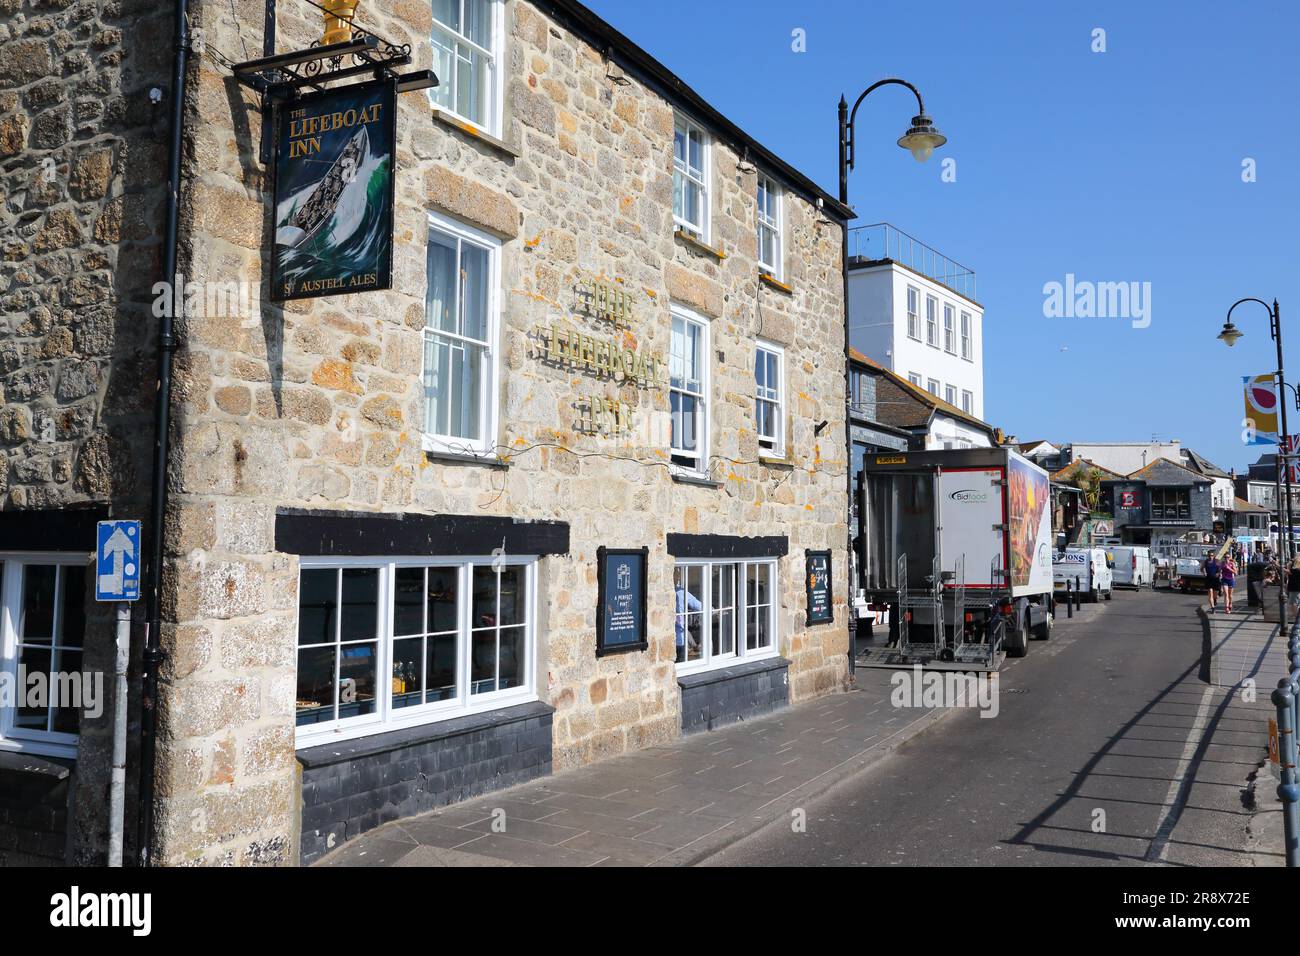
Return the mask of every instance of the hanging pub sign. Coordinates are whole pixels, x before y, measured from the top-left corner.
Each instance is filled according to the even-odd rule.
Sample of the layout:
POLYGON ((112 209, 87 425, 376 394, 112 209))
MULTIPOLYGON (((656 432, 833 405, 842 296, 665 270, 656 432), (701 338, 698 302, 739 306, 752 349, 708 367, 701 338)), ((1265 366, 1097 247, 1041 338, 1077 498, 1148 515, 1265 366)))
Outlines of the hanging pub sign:
POLYGON ((276 301, 390 289, 393 233, 396 84, 391 80, 378 80, 310 94, 281 103, 278 108, 274 202, 274 243, 270 284, 276 301))
POLYGON ((807 625, 833 622, 831 574, 831 551, 806 551, 806 577, 807 625))
POLYGON ((643 650, 648 647, 646 621, 648 548, 634 549, 609 549, 601 546, 597 551, 598 575, 597 636, 597 656, 626 651, 643 650))

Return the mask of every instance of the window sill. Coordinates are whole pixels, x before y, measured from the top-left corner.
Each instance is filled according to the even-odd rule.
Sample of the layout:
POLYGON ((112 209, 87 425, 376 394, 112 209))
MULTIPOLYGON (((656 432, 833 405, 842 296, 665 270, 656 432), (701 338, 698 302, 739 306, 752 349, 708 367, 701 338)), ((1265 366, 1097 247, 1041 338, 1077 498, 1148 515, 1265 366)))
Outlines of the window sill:
POLYGON ((763 270, 759 270, 759 278, 762 283, 786 295, 792 296, 795 293, 793 287, 779 280, 772 274, 763 270))
POLYGON ((16 759, 30 762, 34 765, 52 760, 61 760, 76 761, 78 745, 43 741, 9 739, 0 739, 0 758, 5 760, 16 759))
POLYGON ((696 251, 701 252, 719 261, 725 260, 728 256, 723 250, 712 246, 683 229, 679 226, 675 231, 675 237, 684 244, 696 251))
POLYGON ((69 778, 75 763, 71 758, 63 757, 42 756, 23 750, 0 749, 0 772, 9 773, 24 774, 47 779, 52 783, 69 778))
POLYGON ((457 452, 430 446, 426 444, 423 451, 428 460, 447 463, 479 465, 486 467, 504 470, 510 467, 510 460, 494 455, 478 455, 471 453, 457 452))
POLYGON ((766 466, 787 469, 791 469, 795 467, 795 461, 787 455, 777 455, 760 453, 759 458, 760 463, 766 466))
POLYGON ((713 488, 716 489, 723 487, 723 483, 702 475, 673 470, 671 479, 675 482, 713 488))
POLYGON ((482 143, 510 158, 521 158, 521 152, 505 141, 487 132, 471 123, 445 111, 435 106, 430 106, 431 113, 434 120, 445 126, 455 129, 474 140, 482 143))

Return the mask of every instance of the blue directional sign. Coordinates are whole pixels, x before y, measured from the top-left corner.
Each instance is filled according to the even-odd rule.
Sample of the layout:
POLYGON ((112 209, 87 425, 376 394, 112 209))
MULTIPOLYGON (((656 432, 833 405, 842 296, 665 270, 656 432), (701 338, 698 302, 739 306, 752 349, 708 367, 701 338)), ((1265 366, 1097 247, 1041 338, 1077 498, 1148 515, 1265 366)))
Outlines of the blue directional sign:
POLYGON ((96 601, 134 601, 139 599, 141 543, 141 522, 136 520, 99 521, 97 529, 96 570, 96 601))

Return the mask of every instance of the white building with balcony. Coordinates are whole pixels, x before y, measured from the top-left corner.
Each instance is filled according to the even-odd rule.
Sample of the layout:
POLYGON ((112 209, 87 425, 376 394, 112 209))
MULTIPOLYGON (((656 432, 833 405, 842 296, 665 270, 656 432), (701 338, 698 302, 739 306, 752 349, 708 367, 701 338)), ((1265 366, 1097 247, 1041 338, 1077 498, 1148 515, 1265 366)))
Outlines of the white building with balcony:
POLYGON ((881 223, 850 230, 848 285, 849 333, 852 346, 895 374, 976 418, 984 418, 982 307, 975 299, 975 273, 889 224, 881 223))

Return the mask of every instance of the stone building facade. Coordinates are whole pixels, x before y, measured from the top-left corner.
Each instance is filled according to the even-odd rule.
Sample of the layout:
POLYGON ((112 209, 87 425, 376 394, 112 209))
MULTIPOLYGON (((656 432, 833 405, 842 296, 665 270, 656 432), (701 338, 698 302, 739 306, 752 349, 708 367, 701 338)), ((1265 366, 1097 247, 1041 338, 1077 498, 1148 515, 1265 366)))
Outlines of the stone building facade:
MULTIPOLYGON (((197 291, 180 319, 162 609, 155 859, 166 864, 306 864, 368 828, 404 815, 845 688, 848 682, 844 350, 841 258, 845 209, 716 112, 659 64, 575 1, 501 0, 364 3, 357 23, 395 43, 411 43, 416 67, 434 68, 442 87, 398 96, 393 281, 389 291, 275 303, 267 293, 272 176, 260 160, 260 101, 232 79, 228 61, 260 54, 262 2, 190 4, 205 50, 190 73, 179 262, 197 291), (597 654, 602 548, 645 551, 645 647, 597 654), (831 551, 833 623, 807 624, 805 552, 831 551), (235 283, 234 298, 202 294, 235 283)), ((28 200, 43 218, 32 238, 6 244, 5 434, 10 466, 4 519, 35 508, 141 513, 150 434, 127 419, 148 409, 153 324, 129 321, 141 287, 108 298, 125 256, 146 257, 131 275, 156 277, 158 130, 136 101, 66 150, 67 192, 28 200), (66 406, 69 428, 46 441, 40 418, 66 406)), ((69 769, 73 804, 103 803, 106 717, 83 729, 69 769)), ((277 49, 302 49, 321 34, 315 8, 280 0, 277 49)), ((38 54, 8 71, 30 85, 0 92, 0 129, 25 110, 47 66, 38 54)), ((161 43, 119 61, 137 77, 158 69, 161 43)), ((86 658, 112 655, 98 615, 86 628, 86 658)), ((6 26, 48 39, 29 0, 6 26)), ((13 167, 32 177, 42 164, 30 131, 13 167)), ((93 835, 102 831, 103 808, 72 810, 93 835)), ((101 31, 69 29, 97 57, 101 31)), ((80 99, 66 93, 69 131, 80 99)))
MULTIPOLYGON (((94 547, 94 522, 111 511, 137 515, 147 508, 154 354, 148 288, 158 277, 168 111, 149 91, 164 89, 170 62, 168 9, 146 0, 0 0, 0 447, 0 558, 5 569, 2 591, 8 622, 0 639, 0 672, 13 674, 17 611, 51 567, 48 552, 60 552, 83 565, 94 547)), ((82 713, 74 734, 58 734, 50 747, 15 741, 14 713, 0 713, 0 864, 102 860, 106 838, 112 695, 111 679, 95 706, 82 713)), ((106 616, 87 598, 84 633, 67 637, 85 644, 81 664, 89 672, 112 675, 113 634, 106 616)), ((70 595, 78 574, 54 571, 70 595)))

